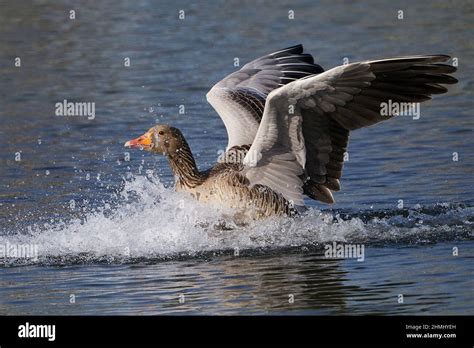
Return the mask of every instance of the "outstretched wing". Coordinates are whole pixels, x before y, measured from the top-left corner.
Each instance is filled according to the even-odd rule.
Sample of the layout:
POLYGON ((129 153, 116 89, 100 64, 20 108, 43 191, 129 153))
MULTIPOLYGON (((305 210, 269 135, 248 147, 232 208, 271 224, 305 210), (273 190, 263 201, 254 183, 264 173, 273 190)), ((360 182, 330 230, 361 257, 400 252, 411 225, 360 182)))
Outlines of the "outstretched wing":
POLYGON ((448 90, 441 84, 452 84, 458 81, 447 74, 457 71, 453 66, 437 63, 447 61, 450 56, 440 55, 431 56, 412 56, 361 62, 336 67, 321 74, 298 80, 271 92, 267 99, 261 124, 251 147, 244 160, 244 164, 248 167, 246 174, 252 184, 263 184, 281 193, 296 204, 303 204, 303 193, 314 199, 329 203, 335 202, 331 192, 340 189, 339 180, 342 174, 343 158, 348 143, 349 131, 368 126, 390 118, 381 114, 383 103, 420 102, 430 99, 430 95, 444 93, 448 90))
POLYGON ((267 95, 273 90, 298 79, 325 71, 319 65, 315 64, 312 56, 303 52, 303 45, 296 45, 261 57, 243 66, 240 70, 229 75, 215 85, 207 94, 207 99, 221 117, 227 130, 229 140, 227 149, 235 146, 248 145, 252 144, 261 120, 267 95))

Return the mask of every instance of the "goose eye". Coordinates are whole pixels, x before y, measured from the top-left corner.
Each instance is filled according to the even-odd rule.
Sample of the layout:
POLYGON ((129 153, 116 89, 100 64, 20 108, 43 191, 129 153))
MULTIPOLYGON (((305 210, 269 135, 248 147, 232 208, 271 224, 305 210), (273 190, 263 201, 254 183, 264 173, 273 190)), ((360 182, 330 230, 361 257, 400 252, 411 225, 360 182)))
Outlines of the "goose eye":
POLYGON ((159 131, 158 134, 160 135, 164 135, 164 131, 159 131))

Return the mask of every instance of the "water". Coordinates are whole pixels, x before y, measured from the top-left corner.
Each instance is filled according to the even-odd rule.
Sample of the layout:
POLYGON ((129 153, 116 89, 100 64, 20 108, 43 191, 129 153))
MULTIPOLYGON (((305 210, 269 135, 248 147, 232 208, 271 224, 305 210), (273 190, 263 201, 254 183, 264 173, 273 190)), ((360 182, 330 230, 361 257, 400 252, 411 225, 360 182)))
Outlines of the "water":
POLYGON ((473 70, 473 10, 470 2, 380 2, 368 5, 337 2, 298 1, 290 6, 276 2, 139 2, 87 3, 35 1, 31 4, 1 1, 0 22, 0 96, 1 143, 0 162, 0 245, 36 245, 38 258, 1 258, 0 314, 474 314, 473 279, 474 167, 472 126, 473 70), (212 165, 227 142, 223 124, 205 100, 206 91, 223 76, 235 70, 233 58, 238 57, 242 64, 265 53, 301 42, 325 69, 341 64, 345 56, 351 61, 409 54, 444 53, 459 58, 458 83, 447 93, 422 106, 420 120, 404 117, 352 133, 341 192, 335 194, 337 205, 330 207, 311 202, 309 212, 296 219, 275 218, 239 227, 224 215, 230 213, 218 207, 210 208, 172 191, 172 178, 165 159, 142 152, 123 149, 123 143, 162 121, 182 129, 202 170, 212 165), (63 100, 96 102, 96 118, 55 117, 55 103, 63 100), (333 242, 364 244, 365 260, 325 258, 324 246, 333 242), (186 19, 178 22, 178 10, 185 9, 186 19), (76 9, 76 20, 68 20, 69 9, 76 9), (14 57, 21 57, 21 68, 13 67, 14 57), (404 20, 396 19, 398 9, 404 9, 404 20), (288 20, 288 10, 295 10, 295 20, 288 20), (124 57, 130 57, 131 67, 124 67, 124 57), (179 105, 185 105, 186 114, 178 114, 179 105), (14 161, 18 151, 22 160, 14 161))

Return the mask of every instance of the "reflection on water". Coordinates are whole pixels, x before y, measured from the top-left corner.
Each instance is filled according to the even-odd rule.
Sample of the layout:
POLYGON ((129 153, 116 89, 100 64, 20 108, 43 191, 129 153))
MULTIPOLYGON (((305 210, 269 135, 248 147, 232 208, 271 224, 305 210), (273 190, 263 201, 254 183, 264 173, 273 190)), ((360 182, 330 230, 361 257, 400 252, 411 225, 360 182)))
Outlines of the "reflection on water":
POLYGON ((328 260, 319 253, 292 253, 281 255, 256 255, 237 257, 233 256, 183 261, 156 262, 124 265, 80 265, 39 269, 34 267, 13 267, 4 270, 0 282, 0 293, 3 300, 0 306, 0 314, 204 314, 425 314, 466 314, 473 305, 472 290, 472 262, 467 255, 472 253, 472 243, 457 243, 466 252, 465 256, 446 258, 451 251, 450 245, 442 244, 427 248, 403 248, 367 249, 366 263, 353 260, 328 260), (69 303, 71 294, 75 295, 76 304, 69 303), (404 303, 398 303, 399 294, 404 295, 404 303), (457 274, 465 274, 467 279, 460 279, 457 274), (36 284, 34 293, 28 284, 36 284), (459 290, 453 295, 452 287, 459 290))
POLYGON ((420 1, 386 1, 368 4, 333 1, 257 2, 225 1, 116 1, 111 2, 35 1, 2 1, 0 19, 0 139, 0 242, 37 242, 47 257, 56 257, 53 266, 0 267, 0 314, 213 313, 296 313, 332 314, 341 313, 439 314, 472 312, 472 220, 474 159, 471 155, 474 146, 472 108, 474 77, 472 34, 474 17, 472 2, 420 1), (274 50, 301 42, 323 67, 329 68, 343 62, 410 54, 445 53, 457 58, 459 83, 421 107, 421 119, 399 118, 352 134, 341 190, 336 196, 335 213, 344 210, 345 221, 334 224, 322 220, 318 212, 295 225, 275 221, 244 233, 230 232, 223 243, 192 224, 204 215, 208 218, 213 212, 197 208, 184 212, 173 208, 177 198, 161 190, 157 196, 151 183, 138 192, 139 198, 127 208, 122 199, 129 181, 152 170, 166 186, 173 180, 164 159, 133 151, 130 161, 126 161, 122 143, 160 121, 179 127, 187 137, 201 169, 211 166, 226 143, 226 132, 219 118, 205 101, 206 91, 218 80, 236 69, 233 65, 235 56, 243 63, 274 50), (366 262, 327 260, 312 248, 302 249, 332 239, 347 240, 369 242, 366 262), (54 116, 55 103, 62 100, 96 102, 96 119, 54 116), (204 257, 165 261, 146 256, 190 250, 211 252, 204 257), (236 243, 251 253, 240 258, 212 255, 213 248, 231 249, 236 243), (117 263, 116 252, 127 244, 142 261, 129 264, 117 263), (447 203, 448 209, 428 214, 423 209, 438 209, 436 203, 447 203), (451 256, 454 246, 462 247, 460 257, 451 256), (186 10, 186 20, 178 21, 178 10, 186 10), (395 303, 398 294, 404 294, 405 305, 395 303), (400 22, 395 15, 403 8, 406 17, 400 22), (71 293, 77 294, 77 304, 68 304, 71 293), (271 250, 274 245, 278 251, 252 252, 260 247, 271 250), (295 10, 295 20, 288 20, 288 9, 295 10), (100 264, 97 260, 112 258, 113 264, 100 264), (68 19, 70 9, 76 10, 76 20, 68 19), (13 66, 15 57, 21 57, 21 68, 13 66), (176 298, 184 292, 186 301, 181 305, 176 298), (190 223, 179 222, 177 217, 192 218, 190 223), (177 113, 180 104, 186 107, 185 115, 177 113), (409 210, 397 209, 400 199, 409 210), (123 67, 126 56, 130 58, 131 67, 123 67), (288 294, 294 294, 294 304, 288 304, 288 294), (370 214, 369 224, 359 212, 370 214), (82 253, 93 255, 82 261, 82 253), (382 214, 379 221, 372 211, 382 214))

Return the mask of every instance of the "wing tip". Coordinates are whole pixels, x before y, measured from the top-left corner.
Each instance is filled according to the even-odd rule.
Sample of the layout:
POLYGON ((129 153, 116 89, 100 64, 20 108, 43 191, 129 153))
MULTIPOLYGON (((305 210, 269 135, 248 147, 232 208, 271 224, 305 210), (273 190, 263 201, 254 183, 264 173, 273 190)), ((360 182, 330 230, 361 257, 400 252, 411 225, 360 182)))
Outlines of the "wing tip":
POLYGON ((273 56, 278 55, 282 53, 297 54, 302 54, 304 49, 302 44, 295 44, 297 45, 290 46, 286 48, 270 53, 269 55, 273 56))
POLYGON ((411 62, 415 64, 423 62, 433 63, 440 62, 445 62, 452 58, 451 56, 443 54, 434 54, 432 55, 411 55, 399 56, 387 58, 365 61, 362 63, 377 64, 391 62, 407 62, 405 63, 411 62))

